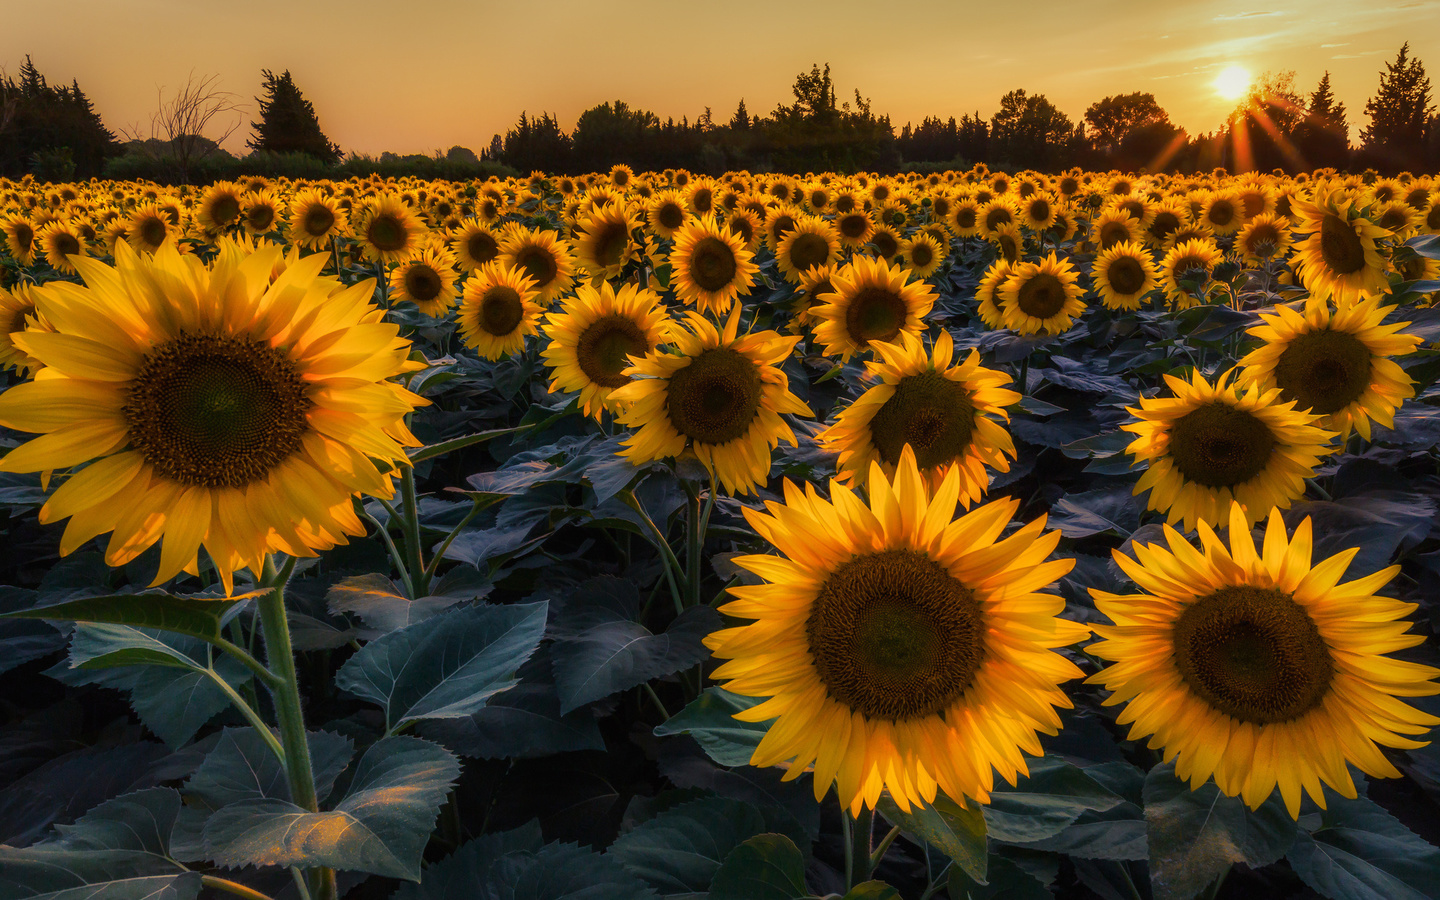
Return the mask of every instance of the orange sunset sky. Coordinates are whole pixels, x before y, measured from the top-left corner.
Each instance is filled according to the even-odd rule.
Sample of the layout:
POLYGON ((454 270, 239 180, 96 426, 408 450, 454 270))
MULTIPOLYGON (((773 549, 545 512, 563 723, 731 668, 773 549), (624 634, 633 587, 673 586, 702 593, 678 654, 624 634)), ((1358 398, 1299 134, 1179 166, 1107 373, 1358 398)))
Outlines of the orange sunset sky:
POLYGON ((332 139, 351 152, 429 152, 458 144, 481 150, 524 111, 553 111, 568 130, 584 108, 618 98, 666 117, 696 116, 708 105, 717 121, 727 120, 742 96, 751 114, 765 114, 787 101, 796 73, 828 60, 841 100, 858 88, 897 128, 928 115, 993 114, 1004 91, 1019 87, 1046 95, 1074 120, 1104 95, 1147 90, 1192 134, 1215 129, 1234 105, 1215 89, 1218 73, 1236 65, 1250 72, 1295 69, 1299 89, 1308 94, 1328 68, 1336 94, 1348 107, 1352 143, 1367 120, 1362 106, 1378 85, 1378 73, 1406 39, 1440 85, 1440 0, 1382 0, 1372 3, 1302 0, 1251 3, 1024 0, 1016 3, 913 2, 897 4, 736 0, 723 6, 641 0, 499 3, 452 0, 242 0, 67 0, 63 16, 46 3, 12 3, 0 34, 0 66, 13 75, 28 52, 50 81, 77 79, 112 132, 148 126, 158 87, 174 88, 192 72, 215 75, 247 104, 245 123, 225 145, 243 153, 263 69, 290 70, 332 139))

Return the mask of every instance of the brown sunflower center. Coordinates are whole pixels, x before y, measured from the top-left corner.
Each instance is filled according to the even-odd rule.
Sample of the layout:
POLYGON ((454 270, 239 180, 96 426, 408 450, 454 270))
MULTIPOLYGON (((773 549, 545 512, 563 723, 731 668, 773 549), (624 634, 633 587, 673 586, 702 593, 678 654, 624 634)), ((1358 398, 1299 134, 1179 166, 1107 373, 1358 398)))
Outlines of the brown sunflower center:
POLYGON ((806 624, 807 641, 817 675, 834 701, 874 719, 901 721, 941 714, 966 693, 985 657, 984 615, 973 593, 924 552, 895 549, 861 555, 838 567, 820 587, 806 624))
POLYGON ((1011 212, 1008 208, 997 206, 986 212, 984 221, 987 228, 993 230, 999 226, 1013 221, 1013 216, 1011 212))
POLYGON ((383 252, 391 252, 401 250, 406 246, 409 235, 403 222, 396 216, 387 213, 383 213, 374 217, 369 223, 366 230, 367 240, 377 249, 383 252))
POLYGON ((1270 223, 1262 223, 1254 228, 1246 237, 1244 246, 1246 251, 1258 257, 1268 257, 1273 255, 1280 241, 1280 234, 1278 228, 1270 223))
POLYGON ((217 225, 226 225, 235 220, 241 214, 238 199, 230 195, 219 196, 211 205, 210 212, 211 217, 217 225))
POLYGON ((861 288, 852 298, 846 310, 846 329, 853 342, 863 347, 869 341, 889 342, 894 339, 905 324, 909 311, 903 297, 886 287, 872 285, 861 288))
POLYGON ((1133 240, 1129 225, 1125 222, 1112 220, 1101 227, 1099 236, 1102 249, 1109 249, 1117 244, 1133 240))
POLYGON ((1380 217, 1377 224, 1384 228, 1394 231, 1402 230, 1409 225, 1409 212, 1402 206, 1390 206, 1380 217))
POLYGON ((1433 231, 1440 231, 1440 201, 1432 206, 1427 214, 1425 221, 1427 228, 1433 231))
POLYGON ((1047 272, 1039 272, 1024 281, 1018 289, 1018 304, 1021 311, 1036 319, 1048 319, 1060 313, 1064 307, 1067 297, 1064 283, 1056 276, 1047 272))
MULTIPOLYGON (((465 244, 466 252, 475 263, 482 265, 495 259, 499 252, 499 246, 493 235, 482 231, 478 231, 468 236, 465 244)), ((527 273, 533 275, 527 266, 527 273)))
POLYGON ((947 464, 963 455, 973 440, 975 406, 964 384, 950 380, 935 372, 924 372, 902 378, 895 387, 895 392, 873 416, 870 423, 871 439, 883 461, 891 465, 898 464, 904 445, 910 445, 915 453, 918 467, 923 470, 947 464))
POLYGON ((1223 228, 1232 222, 1237 213, 1235 205, 1227 200, 1216 200, 1209 208, 1205 214, 1210 224, 1223 228))
POLYGON ((1366 267, 1364 243, 1351 225, 1340 217, 1332 214, 1326 214, 1322 220, 1320 230, 1320 253, 1323 260, 1330 270, 1341 275, 1353 274, 1366 267))
POLYGON ((122 411, 133 446, 160 476, 186 485, 214 488, 242 487, 262 479, 274 468, 297 451, 308 428, 307 411, 313 406, 294 363, 283 353, 267 345, 216 335, 182 335, 150 351, 130 384, 122 411))
POLYGON ((30 226, 24 223, 18 223, 13 226, 13 232, 15 248, 17 253, 23 253, 29 250, 34 240, 34 231, 30 226))
POLYGON ((729 286, 736 275, 738 266, 734 252, 726 242, 712 236, 706 236, 695 244, 690 257, 690 276, 697 286, 706 291, 718 292, 729 286))
POLYGON ((514 257, 517 265, 524 269, 527 275, 536 281, 537 287, 542 288, 549 284, 558 275, 558 266, 554 255, 541 246, 528 245, 519 250, 514 257))
POLYGON ((1121 295, 1132 295, 1137 293, 1144 287, 1146 280, 1146 274, 1142 262, 1130 256, 1120 256, 1111 262, 1105 273, 1112 290, 1121 295))
POLYGON ((642 356, 651 349, 643 330, 631 319, 616 313, 596 319, 578 338, 576 354, 579 367, 592 382, 606 388, 619 388, 631 380, 621 373, 629 364, 629 356, 642 356))
POLYGON ((1200 407, 1176 420, 1171 426, 1169 452, 1176 467, 1187 480, 1211 487, 1229 487, 1249 481, 1265 469, 1276 442, 1274 434, 1266 424, 1249 412, 1218 402, 1200 407))
POLYGON ((524 317, 524 305, 520 294, 512 287, 503 284, 491 286, 484 294, 479 305, 479 325, 492 335, 499 337, 510 335, 520 324, 524 317))
POLYGON ((152 248, 159 248, 166 240, 168 231, 165 221, 157 216, 150 216, 143 220, 138 229, 138 236, 145 246, 152 248))
POLYGON ((934 262, 935 256, 934 251, 930 245, 923 242, 912 244, 910 251, 911 262, 914 267, 922 269, 928 267, 934 262))
POLYGON ((849 213, 841 217, 837 223, 840 231, 847 239, 858 240, 864 236, 869 229, 869 221, 862 213, 849 213))
POLYGON ((418 302, 434 301, 443 290, 443 281, 441 275, 431 266, 424 264, 417 264, 411 266, 406 270, 403 281, 406 292, 411 299, 418 302))
POLYGON ((75 236, 67 232, 56 232, 52 242, 53 250, 62 257, 79 254, 81 249, 79 242, 75 236))
POLYGON ((975 227, 977 215, 977 211, 972 207, 962 207, 956 211, 955 218, 956 224, 962 229, 970 229, 975 227))
POLYGON ((656 212, 656 222, 664 228, 672 231, 684 225, 685 214, 683 209, 678 203, 668 202, 661 205, 656 212))
POLYGON ((1328 692, 1335 670, 1328 647, 1308 613, 1289 595, 1279 590, 1249 586, 1231 586, 1199 599, 1185 608, 1174 624, 1174 661, 1187 686, 1215 709, 1242 721, 1263 725, 1291 721, 1317 706, 1328 692))
POLYGON ((894 234, 886 230, 877 230, 870 240, 876 249, 878 257, 888 260, 892 258, 899 252, 899 243, 894 234))
POLYGON ((802 272, 812 267, 826 263, 830 257, 830 244, 823 236, 808 232, 796 235, 789 248, 789 259, 793 268, 802 272))
POLYGON ((1360 397, 1368 388, 1371 380, 1373 361, 1372 353, 1362 341, 1351 333, 1331 330, 1312 331, 1297 336, 1280 356, 1275 366, 1275 378, 1285 400, 1295 400, 1297 409, 1307 409, 1316 414, 1325 415, 1339 411, 1360 397))
POLYGON ((312 204, 305 211, 302 221, 302 227, 306 234, 312 237, 321 237, 327 235, 336 222, 335 212, 323 204, 312 204))
POLYGON ((703 188, 693 193, 691 199, 691 204, 696 213, 702 215, 712 211, 714 206, 714 199, 713 192, 707 188, 703 188))
POLYGON ((629 240, 629 234, 624 220, 609 220, 600 224, 594 236, 595 259, 603 266, 608 267, 619 266, 623 260, 626 247, 629 240))
POLYGON ((1031 219, 1036 222, 1044 222, 1049 220, 1051 213, 1051 209, 1049 203, 1043 199, 1034 199, 1029 206, 1029 214, 1031 219))
POLYGON ((667 414, 676 430, 695 442, 709 444, 723 444, 745 436, 759 411, 762 397, 762 382, 755 363, 737 351, 725 348, 705 350, 671 376, 667 390, 667 414))
POLYGON ((258 204, 251 207, 246 213, 246 222, 251 230, 263 233, 269 231, 275 216, 275 209, 267 204, 258 204))
POLYGON ((1158 240, 1163 240, 1180 227, 1181 223, 1178 216, 1170 210, 1162 209, 1156 215, 1149 228, 1150 234, 1158 240))

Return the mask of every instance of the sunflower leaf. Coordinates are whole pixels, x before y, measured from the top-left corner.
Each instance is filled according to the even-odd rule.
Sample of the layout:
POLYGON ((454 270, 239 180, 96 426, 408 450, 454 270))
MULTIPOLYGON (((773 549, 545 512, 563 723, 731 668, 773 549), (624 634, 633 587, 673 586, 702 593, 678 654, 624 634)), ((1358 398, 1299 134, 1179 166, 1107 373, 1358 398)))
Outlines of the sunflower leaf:
POLYGON ((653 730, 656 736, 689 734, 698 742, 712 760, 723 766, 746 766, 768 729, 767 724, 744 722, 734 718, 734 714, 757 705, 762 699, 741 696, 717 687, 710 687, 681 711, 653 730))
POLYGON ((934 847, 949 858, 973 880, 983 883, 986 879, 988 851, 987 826, 980 803, 962 806, 941 793, 931 806, 913 806, 910 812, 903 812, 887 794, 882 796, 876 808, 886 819, 906 833, 934 847))
POLYGON ((778 834, 764 833, 745 840, 727 855, 712 879, 709 890, 709 900, 803 900, 810 895, 805 885, 805 859, 790 837, 778 834))
POLYGON ((1419 900, 1436 897, 1436 886, 1440 884, 1440 849, 1417 836, 1378 805, 1365 798, 1350 800, 1331 794, 1327 799, 1328 809, 1320 813, 1321 826, 1313 831, 1301 830, 1285 857, 1298 876, 1315 891, 1336 900, 1419 900))
POLYGON ((182 634, 208 641, 219 640, 226 613, 239 604, 263 595, 267 591, 256 591, 225 598, 181 597, 163 593, 147 593, 75 598, 47 605, 0 614, 0 618, 29 618, 130 626, 136 628, 149 628, 182 634))
POLYGON ((1277 793, 1257 810, 1251 811, 1241 799, 1224 795, 1212 781, 1193 791, 1188 783, 1175 776, 1173 762, 1154 767, 1146 778, 1144 790, 1146 829, 1149 844, 1152 886, 1156 900, 1185 900, 1196 895, 1225 874, 1237 862, 1256 869, 1280 860, 1296 839, 1297 827, 1277 793))
POLYGON ((723 862, 733 850, 747 840, 766 831, 764 817, 757 809, 747 803, 717 798, 705 798, 686 802, 665 811, 619 837, 606 853, 662 893, 702 893, 708 890, 723 862))

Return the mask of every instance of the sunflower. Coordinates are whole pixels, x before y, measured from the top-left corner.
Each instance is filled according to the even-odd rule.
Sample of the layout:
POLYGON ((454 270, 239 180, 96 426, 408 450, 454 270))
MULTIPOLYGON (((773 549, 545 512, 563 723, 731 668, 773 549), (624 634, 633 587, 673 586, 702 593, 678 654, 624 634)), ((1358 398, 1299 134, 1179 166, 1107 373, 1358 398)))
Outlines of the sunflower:
POLYGON ((242 197, 240 222, 246 233, 257 236, 266 235, 278 229, 281 202, 273 191, 263 190, 248 193, 242 197))
POLYGON ((978 222, 981 234, 987 238, 993 236, 1002 225, 1019 225, 1019 218, 1014 207, 1007 198, 995 198, 981 206, 978 222))
POLYGON ((852 250, 860 250, 869 242, 874 232, 875 224, 868 214, 859 208, 836 216, 835 224, 843 245, 852 250))
POLYGON ((686 224, 675 234, 674 246, 669 258, 671 269, 671 285, 680 300, 697 306, 701 312, 723 315, 730 311, 739 295, 749 295, 759 269, 753 262, 753 254, 745 248, 740 238, 719 224, 712 215, 705 215, 686 224))
POLYGON ((160 208, 157 204, 149 203, 137 207, 131 215, 126 227, 125 238, 130 247, 140 253, 154 253, 167 244, 173 245, 177 243, 181 234, 180 230, 160 208))
POLYGON ((495 260, 500 254, 500 240, 495 233, 477 219, 468 218, 461 221, 452 238, 449 245, 460 270, 468 273, 495 260))
POLYGON ((386 379, 418 368, 407 360, 410 344, 371 304, 372 280, 347 288, 318 274, 327 259, 321 254, 293 260, 273 283, 270 277, 282 256, 277 246, 249 255, 222 252, 210 267, 166 244, 152 256, 117 243, 116 269, 83 257, 76 262, 87 286, 36 290, 37 305, 58 332, 16 334, 16 344, 46 365, 46 378, 11 388, 0 395, 0 425, 43 434, 0 459, 4 471, 29 472, 84 466, 55 491, 40 512, 41 523, 70 518, 59 547, 66 555, 97 535, 112 531, 105 562, 123 566, 163 537, 155 585, 185 571, 195 574, 202 544, 229 593, 234 571, 247 566, 258 574, 269 551, 307 557, 365 532, 351 505, 356 492, 390 498, 392 481, 372 463, 408 465, 405 446, 418 446, 403 418, 425 401, 386 379))
POLYGON ((348 226, 348 216, 336 200, 317 189, 312 188, 296 192, 289 205, 288 234, 290 240, 297 245, 306 249, 317 250, 325 248, 332 239, 344 233, 348 226))
POLYGON ((195 212, 195 221, 205 234, 213 237, 238 224, 242 214, 242 199, 247 191, 235 182, 221 181, 212 185, 203 192, 195 212))
POLYGON ((1015 223, 1007 223, 999 226, 988 236, 987 240, 998 248, 1000 258, 1015 264, 1019 263, 1023 254, 1024 246, 1024 237, 1019 225, 1015 223))
POLYGON ((828 266, 838 261, 840 250, 840 240, 838 232, 832 224, 818 216, 802 215, 779 242, 775 254, 780 269, 784 278, 792 284, 800 284, 805 272, 817 266, 828 266))
POLYGON ((537 334, 540 317, 544 310, 540 302, 540 293, 534 279, 525 274, 523 269, 496 262, 476 270, 465 282, 457 313, 457 323, 465 344, 487 360, 497 360, 523 351, 526 337, 537 334))
POLYGON ((683 195, 674 189, 656 192, 647 205, 648 227, 652 234, 661 238, 671 238, 678 229, 684 225, 689 215, 683 195))
POLYGON ((1189 223, 1190 215, 1188 204, 1172 198, 1160 202, 1151 208, 1153 215, 1145 230, 1145 242, 1150 246, 1157 248, 1164 247, 1172 234, 1189 223))
POLYGON ((1059 260, 1053 251, 1041 262, 1027 262, 1019 265, 1000 291, 1000 305, 1005 327, 1021 334, 1049 333, 1058 334, 1068 330, 1086 307, 1082 299, 1083 292, 1077 283, 1079 273, 1075 271, 1068 260, 1059 260))
POLYGON ((1426 744, 1401 736, 1422 734, 1440 721, 1398 699, 1440 693, 1439 670, 1384 655, 1424 642, 1403 618, 1415 605, 1375 594, 1400 571, 1396 565, 1349 583, 1339 581, 1357 548, 1312 563, 1312 521, 1306 517, 1288 540, 1279 510, 1271 510, 1260 549, 1250 534, 1251 517, 1235 503, 1228 510, 1228 546, 1202 522, 1199 550, 1167 526, 1168 549, 1160 544, 1134 545, 1135 559, 1113 550, 1114 560, 1143 593, 1119 595, 1091 589, 1098 608, 1115 624, 1094 626, 1101 640, 1086 650, 1112 664, 1089 679, 1114 692, 1105 704, 1127 703, 1117 722, 1132 725, 1129 740, 1152 736, 1149 745, 1176 763, 1176 774, 1197 789, 1213 775, 1218 789, 1256 809, 1278 788, 1291 817, 1299 818, 1302 790, 1325 809, 1322 782, 1349 799, 1358 796, 1347 763, 1374 777, 1401 777, 1378 747, 1416 749, 1426 744))
POLYGON ((1247 222, 1237 237, 1235 249, 1241 252, 1244 261, 1252 265, 1261 265, 1268 260, 1283 260, 1293 244, 1289 219, 1270 213, 1261 213, 1247 222))
POLYGON ((976 298, 978 305, 977 313, 988 329, 997 330, 1004 327, 1004 317, 1000 307, 1000 294, 1008 280, 1016 272, 1016 265, 1002 258, 994 262, 982 276, 976 289, 976 298))
POLYGON ((867 349, 872 341, 893 342, 902 331, 918 336, 925 316, 929 314, 937 298, 936 291, 923 281, 910 281, 910 272, 883 259, 858 256, 832 276, 833 291, 818 298, 823 305, 810 309, 815 322, 814 334, 827 355, 839 355, 844 362, 867 349))
POLYGON ((607 281, 597 286, 581 285, 573 299, 564 302, 560 311, 547 314, 543 330, 549 341, 541 356, 552 371, 549 391, 578 391, 581 407, 585 414, 599 420, 603 410, 617 407, 609 399, 611 392, 632 380, 625 372, 632 360, 642 358, 668 340, 671 324, 663 301, 656 292, 627 283, 617 290, 607 281))
POLYGON ((793 317, 792 322, 792 329, 805 330, 814 324, 813 308, 820 302, 818 298, 834 291, 833 278, 837 267, 830 265, 811 267, 802 273, 799 289, 790 306, 793 317))
POLYGON ((457 295, 455 284, 457 277, 454 258, 448 249, 426 249, 402 263, 390 273, 388 284, 389 298, 392 305, 407 301, 412 302, 423 314, 436 318, 442 317, 454 305, 457 295))
POLYGON ((534 301, 546 307, 570 290, 576 281, 575 271, 576 263, 569 243, 558 237, 556 232, 515 227, 502 241, 497 261, 503 268, 518 268, 534 282, 534 288, 538 293, 534 301))
POLYGON ((763 222, 755 213, 748 210, 738 209, 729 214, 724 226, 732 234, 739 238, 745 249, 753 253, 759 248, 763 233, 763 222))
POLYGON ((597 208, 579 222, 576 229, 576 255, 580 266, 586 270, 595 282, 618 277, 625 265, 635 259, 640 247, 631 233, 640 226, 625 201, 612 201, 597 208))
POLYGON ((714 214, 716 205, 715 191, 712 183, 707 179, 700 178, 690 182, 683 188, 686 203, 692 214, 698 217, 714 214))
POLYGON ((1267 391, 1279 387, 1281 400, 1295 401, 1296 408, 1320 415, 1319 426, 1338 432, 1343 443, 1355 429, 1367 440, 1371 438, 1371 420, 1392 428, 1395 409, 1415 393, 1413 380, 1389 357, 1408 354, 1418 347, 1422 338, 1400 332, 1409 322, 1381 324, 1393 307, 1381 307, 1379 297, 1346 304, 1332 311, 1328 302, 1312 297, 1306 302, 1304 314, 1282 305, 1260 314, 1263 323, 1248 332, 1266 343, 1239 361, 1244 368, 1239 380, 1267 391))
POLYGON ((743 510, 753 528, 784 555, 740 556, 735 562, 766 582, 729 589, 736 599, 720 608, 726 615, 756 621, 709 634, 704 643, 724 662, 712 675, 734 693, 769 699, 735 716, 748 723, 773 720, 750 762, 765 767, 790 759, 786 781, 814 766, 813 791, 821 798, 835 783, 840 800, 853 814, 875 805, 885 790, 903 810, 934 802, 938 792, 987 803, 997 770, 1010 783, 1027 770, 1023 752, 1042 754, 1036 731, 1054 734, 1061 724, 1055 709, 1072 705, 1058 685, 1082 672, 1054 650, 1087 638, 1089 628, 1057 617, 1065 601, 1039 592, 1072 569, 1073 560, 1048 560, 1061 535, 1044 531, 1044 516, 999 539, 1020 503, 1008 498, 990 502, 952 522, 960 489, 960 471, 953 468, 932 493, 917 470, 913 452, 904 450, 893 480, 875 470, 868 481, 869 505, 844 486, 833 482, 828 502, 810 485, 785 484, 786 503, 768 502, 767 513, 743 510))
POLYGON ((14 370, 27 377, 44 367, 44 363, 16 344, 13 336, 29 331, 54 331, 48 321, 37 311, 32 287, 22 283, 14 286, 10 292, 0 287, 0 371, 14 370))
POLYGON ((794 229, 805 214, 799 207, 789 203, 782 203, 769 211, 765 217, 764 232, 764 237, 766 245, 778 254, 779 243, 794 229))
POLYGON ((1161 285, 1165 288, 1167 298, 1183 310, 1200 304, 1195 294, 1223 259, 1223 255, 1210 239, 1188 241, 1175 245, 1160 262, 1161 285), (1200 284, 1188 287, 1181 281, 1194 281, 1198 279, 1200 284))
POLYGON ((1377 249, 1376 240, 1389 237, 1390 233, 1359 213, 1353 201, 1338 193, 1319 191, 1308 201, 1297 198, 1292 202, 1296 232, 1311 235, 1296 247, 1294 266, 1302 284, 1316 297, 1334 297, 1337 304, 1382 294, 1388 287, 1386 262, 1377 249))
POLYGON ((970 196, 955 199, 945 220, 948 227, 957 237, 966 238, 977 236, 981 233, 980 212, 980 205, 970 196))
POLYGON ((1103 251, 1124 243, 1136 242, 1142 240, 1145 232, 1140 223, 1126 210, 1113 207, 1101 213, 1091 224, 1090 240, 1103 251))
POLYGON ((1161 248, 1167 252, 1188 241, 1196 240, 1215 244, 1215 233, 1205 223, 1188 222, 1182 224, 1169 234, 1161 244, 1161 248))
POLYGON ((0 220, 0 231, 4 236, 7 250, 13 259, 22 267, 27 267, 33 263, 38 246, 36 240, 36 228, 26 216, 16 214, 0 220))
POLYGON ((1377 226, 1390 231, 1396 241, 1403 241, 1415 235, 1424 220, 1421 212, 1400 201, 1393 201, 1386 203, 1378 204, 1374 211, 1374 221, 1377 226))
POLYGON ((401 263, 420 249, 428 232, 423 222, 401 198, 391 193, 372 198, 359 205, 353 213, 354 232, 364 259, 385 264, 401 263))
POLYGON ((76 270, 69 258, 73 256, 89 256, 89 249, 79 227, 74 223, 64 220, 55 220, 37 230, 36 241, 43 252, 47 261, 55 270, 68 274, 75 274, 76 270))
POLYGON ((1312 476, 1335 434, 1316 425, 1320 416, 1294 409, 1295 401, 1282 402, 1279 387, 1264 391, 1252 384, 1243 391, 1230 380, 1234 370, 1223 375, 1213 385, 1196 369, 1190 383, 1170 375, 1164 376, 1175 397, 1139 398, 1140 408, 1126 408, 1141 421, 1120 426, 1137 436, 1125 450, 1137 461, 1149 464, 1132 492, 1137 495, 1149 489, 1148 508, 1165 513, 1170 524, 1183 520, 1186 532, 1194 529, 1197 522, 1220 523, 1233 500, 1243 505, 1252 525, 1274 507, 1286 509, 1305 492, 1305 479, 1312 476))
POLYGON ((1049 228, 1055 221, 1056 213, 1056 205, 1053 197, 1045 193, 1035 193, 1020 204, 1020 223, 1034 232, 1042 232, 1049 228))
POLYGON ((900 254, 901 237, 895 229, 888 225, 881 224, 876 226, 872 232, 869 244, 874 248, 877 257, 888 262, 893 260, 900 254))
POLYGON ((948 241, 945 246, 931 234, 922 231, 901 242, 899 254, 901 265, 908 270, 917 278, 923 280, 934 274, 946 261, 948 241))
POLYGON ((692 451, 730 493, 752 493, 768 480, 772 451, 781 440, 798 447, 794 433, 780 414, 812 416, 810 408, 789 390, 787 377, 779 367, 801 338, 784 337, 772 331, 738 335, 740 307, 734 306, 722 331, 698 311, 687 311, 684 325, 671 330, 675 353, 654 350, 621 373, 634 379, 610 393, 609 400, 620 405, 619 422, 635 431, 620 454, 636 465, 692 451))
POLYGON ((1100 253, 1092 267, 1092 281, 1104 307, 1113 310, 1138 310, 1142 300, 1159 282, 1154 260, 1144 246, 1134 241, 1120 244, 1100 253))
POLYGON ((817 437, 823 449, 838 454, 837 473, 841 482, 861 481, 871 473, 874 461, 887 478, 893 478, 903 447, 913 449, 921 472, 932 490, 937 489, 951 469, 960 469, 959 500, 966 507, 983 496, 989 483, 986 466, 1005 473, 1016 453, 1010 435, 994 417, 1009 419, 1005 407, 1020 401, 1021 395, 1004 387, 1012 382, 1009 375, 982 367, 976 349, 963 363, 952 365, 955 350, 949 333, 942 330, 928 356, 919 338, 902 331, 897 342, 872 344, 880 360, 867 364, 867 378, 880 381, 839 414, 836 422, 817 437))

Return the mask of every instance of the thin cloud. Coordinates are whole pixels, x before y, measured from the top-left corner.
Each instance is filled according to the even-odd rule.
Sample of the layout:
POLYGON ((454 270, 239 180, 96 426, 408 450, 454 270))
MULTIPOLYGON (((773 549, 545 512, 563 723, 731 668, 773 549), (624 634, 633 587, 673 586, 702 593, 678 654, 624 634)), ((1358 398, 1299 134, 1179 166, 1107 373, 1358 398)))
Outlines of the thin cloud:
POLYGON ((1271 17, 1278 17, 1286 14, 1280 11, 1251 11, 1232 14, 1227 14, 1215 16, 1213 21, 1236 21, 1256 18, 1271 17))
POLYGON ((1342 47, 1350 45, 1350 42, 1343 42, 1341 43, 1335 43, 1321 44, 1320 49, 1326 49, 1342 47))

